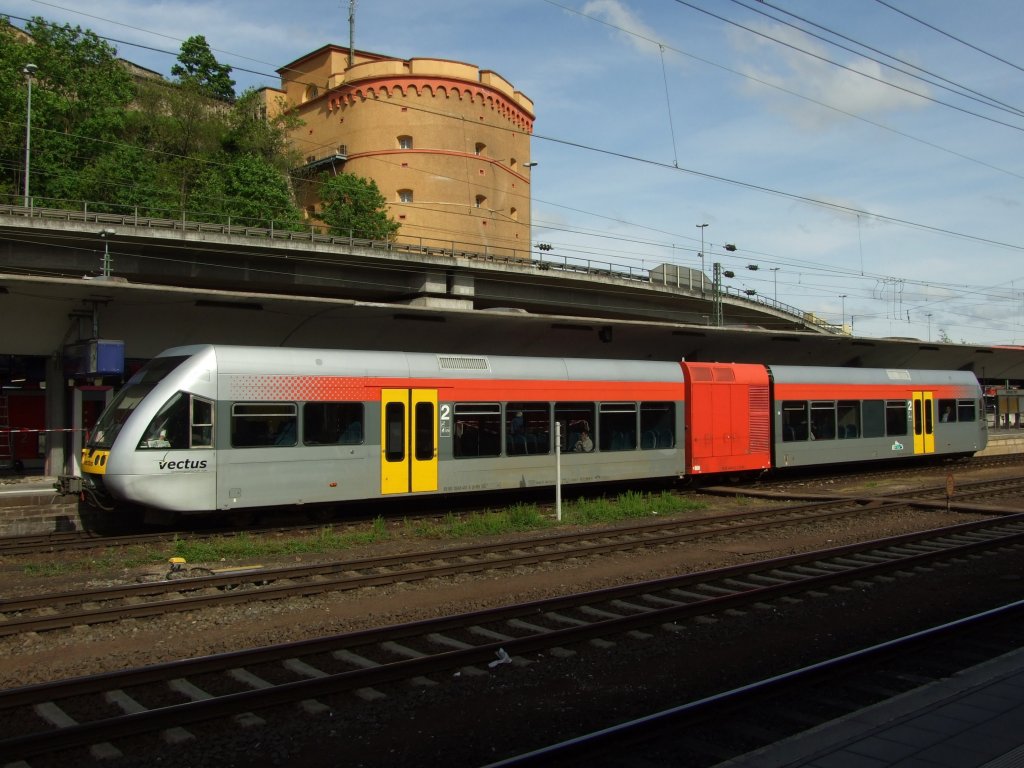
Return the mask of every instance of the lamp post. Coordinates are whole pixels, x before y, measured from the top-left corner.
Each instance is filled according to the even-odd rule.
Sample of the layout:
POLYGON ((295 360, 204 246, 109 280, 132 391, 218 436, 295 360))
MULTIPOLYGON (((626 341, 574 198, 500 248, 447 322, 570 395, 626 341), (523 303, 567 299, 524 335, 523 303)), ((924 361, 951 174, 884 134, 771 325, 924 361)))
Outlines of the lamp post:
POLYGON ((842 328, 845 323, 845 298, 848 296, 845 294, 839 296, 842 302, 841 319, 840 327, 842 328))
POLYGON ((38 68, 35 64, 29 63, 23 67, 22 73, 26 76, 27 84, 27 99, 25 153, 24 203, 24 207, 29 207, 30 195, 30 147, 31 125, 31 106, 32 84, 33 77, 38 68))
POLYGON ((769 268, 773 273, 773 299, 777 304, 777 273, 780 269, 779 267, 769 268))
POLYGON ((704 294, 704 278, 705 274, 704 251, 704 231, 708 224, 704 222, 703 224, 695 225, 701 231, 701 249, 699 254, 701 261, 701 293, 704 294))

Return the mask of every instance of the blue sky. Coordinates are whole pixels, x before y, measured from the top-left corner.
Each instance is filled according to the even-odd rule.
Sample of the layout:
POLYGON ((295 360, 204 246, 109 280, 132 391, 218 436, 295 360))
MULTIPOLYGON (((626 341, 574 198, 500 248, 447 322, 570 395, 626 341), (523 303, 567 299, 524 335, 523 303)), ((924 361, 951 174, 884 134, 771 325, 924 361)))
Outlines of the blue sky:
MULTIPOLYGON (((984 344, 1024 344, 1024 56, 1019 47, 1024 4, 1000 0, 844 0, 429 0, 358 0, 355 33, 358 48, 392 56, 451 58, 496 71, 534 101, 533 241, 552 244, 554 254, 643 269, 669 262, 700 269, 701 229, 708 273, 715 261, 736 274, 726 283, 813 313, 831 323, 851 323, 857 336, 894 336, 984 344), (885 67, 873 58, 921 75, 931 82, 885 67), (852 48, 844 51, 790 24, 852 48)), ((348 44, 348 0, 305 0, 290 5, 262 0, 0 0, 0 13, 80 25, 114 40, 121 56, 168 75, 183 40, 201 33, 242 87, 277 85, 275 70, 324 44, 348 44)))

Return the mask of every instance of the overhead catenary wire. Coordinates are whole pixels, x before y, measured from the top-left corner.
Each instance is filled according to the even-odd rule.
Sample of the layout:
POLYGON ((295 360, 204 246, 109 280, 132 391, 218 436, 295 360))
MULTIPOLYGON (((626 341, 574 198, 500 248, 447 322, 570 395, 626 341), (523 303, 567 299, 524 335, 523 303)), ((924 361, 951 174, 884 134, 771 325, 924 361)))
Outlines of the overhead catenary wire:
POLYGON ((935 26, 883 0, 874 0, 879 4, 916 22, 930 29, 978 52, 990 57, 1019 71, 1024 72, 1024 67, 1010 61, 977 46, 935 26))
POLYGON ((734 4, 829 44, 916 79, 978 102, 1019 115, 1024 116, 1024 110, 1010 105, 967 86, 956 82, 897 56, 884 51, 772 4, 766 0, 758 0, 757 5, 751 5, 741 0, 731 0, 734 4), (763 8, 769 8, 848 42, 925 74, 934 79, 923 78, 906 69, 896 67, 880 59, 865 55, 860 51, 853 49, 767 13, 763 8))
MULTIPOLYGON (((859 220, 861 215, 867 215, 877 219, 884 220, 884 218, 866 211, 862 211, 854 215, 857 215, 859 220)), ((556 203, 543 201, 536 201, 542 205, 557 205, 556 203)), ((623 222, 631 226, 643 226, 630 222, 623 222)), ((964 236, 963 233, 957 233, 953 232, 952 234, 959 237, 964 236)), ((670 168, 676 168, 678 163, 675 160, 670 168)), ((548 140, 548 137, 536 137, 540 140, 548 140)), ((602 151, 595 147, 589 147, 593 151, 602 151)), ((643 162, 647 162, 642 158, 631 158, 643 162)), ((736 180, 726 179, 722 179, 730 183, 736 180)), ((586 211, 581 211, 588 215, 596 215, 586 211)), ((1000 244, 1010 247, 1016 247, 1011 244, 1000 244)), ((770 190, 770 193, 774 194, 779 191, 774 190, 770 190)), ((759 188, 755 185, 752 189, 758 190, 759 188)), ((908 222, 909 225, 914 226, 914 222, 908 222)), ((573 143, 574 146, 584 146, 582 145, 573 143)), ((942 229, 938 229, 937 232, 942 233, 942 229)), ((712 175, 709 175, 709 178, 716 178, 712 175)), ((241 70, 244 71, 248 71, 252 72, 255 70, 241 70)), ((136 45, 132 43, 125 43, 129 45, 136 45)), ((256 73, 260 75, 265 73, 256 73)), ((984 239, 980 242, 986 242, 984 239)), ((55 5, 53 7, 61 7, 55 5)), ((669 167, 666 163, 665 167, 669 167)), ((1003 169, 995 169, 999 171, 1003 169)), ((678 169, 681 170, 688 170, 686 169, 678 169)))

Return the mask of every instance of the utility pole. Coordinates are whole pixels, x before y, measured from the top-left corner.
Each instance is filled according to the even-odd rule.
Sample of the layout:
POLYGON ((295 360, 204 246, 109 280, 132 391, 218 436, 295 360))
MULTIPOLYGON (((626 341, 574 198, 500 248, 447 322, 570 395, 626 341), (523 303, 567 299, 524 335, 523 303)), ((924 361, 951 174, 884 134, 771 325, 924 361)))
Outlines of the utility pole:
POLYGON ((724 321, 722 299, 722 264, 716 261, 713 265, 713 320, 712 325, 716 327, 723 327, 724 321))
POLYGON ((349 24, 349 37, 350 41, 349 45, 348 62, 348 67, 350 68, 354 66, 354 41, 355 19, 356 0, 349 0, 349 14, 348 18, 349 24))
POLYGON ((26 76, 27 84, 26 136, 25 141, 25 166, 24 189, 24 206, 29 208, 30 200, 30 172, 31 152, 30 148, 31 144, 31 121, 32 87, 33 77, 38 68, 35 64, 29 63, 23 67, 22 73, 26 76))

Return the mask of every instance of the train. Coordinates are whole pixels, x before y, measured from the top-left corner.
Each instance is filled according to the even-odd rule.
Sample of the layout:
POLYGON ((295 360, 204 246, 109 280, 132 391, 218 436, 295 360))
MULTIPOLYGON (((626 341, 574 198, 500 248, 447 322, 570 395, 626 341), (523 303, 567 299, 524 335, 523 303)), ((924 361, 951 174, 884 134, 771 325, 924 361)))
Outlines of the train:
POLYGON ((988 439, 981 388, 973 373, 960 371, 848 368, 732 363, 650 361, 206 345, 172 347, 147 362, 112 399, 87 437, 81 460, 81 490, 87 502, 110 512, 128 507, 175 516, 351 502, 396 497, 510 490, 576 484, 743 475, 784 468, 934 456, 967 457, 984 448, 988 439))

